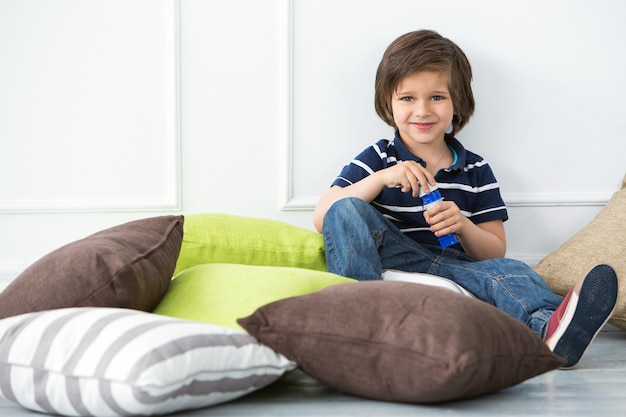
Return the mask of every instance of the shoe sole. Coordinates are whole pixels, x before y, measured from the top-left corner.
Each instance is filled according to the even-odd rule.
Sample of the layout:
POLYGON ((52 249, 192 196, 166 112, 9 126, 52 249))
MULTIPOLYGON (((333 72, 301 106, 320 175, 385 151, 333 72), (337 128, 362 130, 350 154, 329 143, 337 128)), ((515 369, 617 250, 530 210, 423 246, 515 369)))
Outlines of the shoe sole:
MULTIPOLYGON (((561 369, 568 369, 576 365, 600 330, 609 319, 614 310, 616 305, 619 285, 616 273, 610 266, 602 264, 594 267, 589 271, 584 280, 580 290, 578 301, 573 311, 566 312, 566 316, 571 316, 571 320, 564 319, 563 325, 569 322, 562 334, 556 341, 553 352, 567 360, 567 364, 561 369)), ((553 337, 549 344, 554 344, 555 338, 553 337)))

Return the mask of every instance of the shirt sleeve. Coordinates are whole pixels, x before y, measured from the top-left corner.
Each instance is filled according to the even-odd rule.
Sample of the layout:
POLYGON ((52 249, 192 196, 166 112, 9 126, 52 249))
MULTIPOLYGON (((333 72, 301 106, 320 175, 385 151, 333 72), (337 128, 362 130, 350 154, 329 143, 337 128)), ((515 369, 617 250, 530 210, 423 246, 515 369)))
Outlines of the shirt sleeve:
POLYGON ((483 164, 476 169, 477 178, 476 195, 471 208, 471 213, 470 220, 476 224, 494 220, 500 220, 504 221, 508 220, 508 214, 506 206, 500 194, 500 187, 492 170, 488 164, 483 160, 483 164))
POLYGON ((388 156, 387 151, 387 140, 382 140, 367 148, 358 155, 346 165, 343 168, 337 178, 333 181, 332 186, 336 186, 345 187, 351 185, 359 181, 375 172, 384 168, 395 162, 395 158, 388 156))

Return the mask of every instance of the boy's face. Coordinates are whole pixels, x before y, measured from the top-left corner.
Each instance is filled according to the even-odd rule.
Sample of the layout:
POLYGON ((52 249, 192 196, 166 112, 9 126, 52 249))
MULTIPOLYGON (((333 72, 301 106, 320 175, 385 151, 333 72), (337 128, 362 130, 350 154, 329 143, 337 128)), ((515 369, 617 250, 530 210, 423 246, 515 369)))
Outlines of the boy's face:
POLYGON ((441 146, 445 133, 453 119, 454 109, 448 86, 448 77, 445 73, 429 71, 421 71, 412 74, 401 80, 391 101, 394 121, 399 130, 400 136, 407 148, 416 155, 430 145, 441 146))

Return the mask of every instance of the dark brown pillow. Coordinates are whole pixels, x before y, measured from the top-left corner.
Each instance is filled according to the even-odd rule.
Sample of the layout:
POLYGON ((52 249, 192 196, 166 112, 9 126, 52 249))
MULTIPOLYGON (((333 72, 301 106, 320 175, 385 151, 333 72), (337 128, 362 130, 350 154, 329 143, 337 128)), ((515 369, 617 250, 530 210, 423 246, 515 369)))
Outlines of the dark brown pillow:
POLYGON ((338 284, 307 295, 282 300, 260 307, 251 316, 238 320, 239 324, 265 344, 299 364, 303 371, 326 385, 348 393, 378 400, 418 403, 429 403, 473 397, 515 385, 527 379, 563 365, 564 360, 552 353, 541 339, 522 323, 487 303, 455 293, 447 289, 413 283, 374 281, 354 284, 338 284))
POLYGON ((134 221, 107 229, 66 245, 44 256, 25 270, 0 293, 0 318, 18 315, 23 313, 68 307, 118 307, 152 311, 160 301, 169 285, 181 247, 183 231, 183 216, 161 216, 134 221))

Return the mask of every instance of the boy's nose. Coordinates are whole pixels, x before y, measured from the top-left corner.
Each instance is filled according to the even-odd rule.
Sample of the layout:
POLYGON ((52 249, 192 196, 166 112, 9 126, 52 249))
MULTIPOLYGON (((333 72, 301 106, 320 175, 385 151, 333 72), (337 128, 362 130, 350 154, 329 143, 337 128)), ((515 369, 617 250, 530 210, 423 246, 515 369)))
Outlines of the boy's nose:
POLYGON ((431 114, 430 107, 427 102, 419 101, 415 102, 414 111, 415 116, 420 117, 428 116, 431 114))

